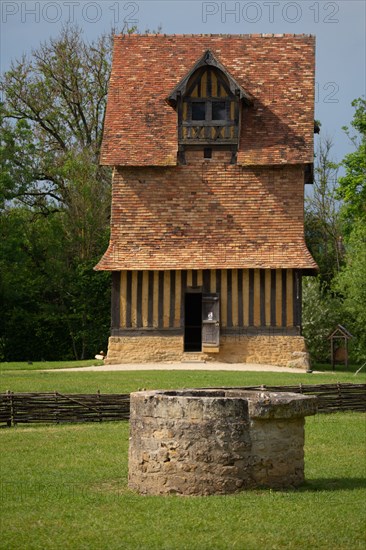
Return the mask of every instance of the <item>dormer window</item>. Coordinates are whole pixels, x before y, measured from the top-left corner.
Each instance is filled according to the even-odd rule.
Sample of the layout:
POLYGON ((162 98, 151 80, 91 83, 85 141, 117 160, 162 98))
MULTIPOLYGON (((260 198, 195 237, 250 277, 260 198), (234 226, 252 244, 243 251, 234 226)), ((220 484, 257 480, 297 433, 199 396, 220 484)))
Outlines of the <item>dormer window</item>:
POLYGON ((215 121, 227 121, 230 110, 230 102, 224 101, 216 101, 207 99, 206 101, 191 99, 191 107, 190 118, 189 115, 189 109, 186 119, 189 120, 189 118, 193 121, 204 121, 208 122, 215 121))
POLYGON ((249 95, 242 89, 217 60, 210 51, 207 51, 186 76, 176 87, 166 101, 177 110, 178 118, 178 142, 181 161, 184 161, 184 151, 188 148, 207 147, 208 144, 211 149, 230 149, 233 154, 231 159, 235 159, 239 142, 242 107, 243 102, 250 103, 249 95))

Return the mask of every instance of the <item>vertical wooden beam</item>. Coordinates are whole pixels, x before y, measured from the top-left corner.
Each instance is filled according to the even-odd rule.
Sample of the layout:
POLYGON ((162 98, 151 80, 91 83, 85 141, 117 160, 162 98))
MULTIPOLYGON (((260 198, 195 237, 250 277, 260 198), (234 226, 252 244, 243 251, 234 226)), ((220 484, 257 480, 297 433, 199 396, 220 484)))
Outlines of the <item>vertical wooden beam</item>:
POLYGON ((223 270, 218 269, 215 271, 216 277, 216 288, 215 292, 220 293, 221 293, 222 289, 221 285, 222 271, 223 270))
MULTIPOLYGON (((183 107, 182 103, 183 103, 182 99, 181 94, 182 93, 178 92, 177 97, 177 102, 178 130, 178 140, 181 141, 183 137, 183 127, 182 123, 183 117, 183 111, 182 107, 183 107)), ((186 109, 186 104, 185 107, 186 109)))
POLYGON ((169 320, 169 324, 168 326, 172 328, 175 326, 175 316, 176 294, 176 271, 172 270, 170 272, 170 299, 169 320))
POLYGON ((274 269, 270 271, 271 275, 271 288, 270 311, 271 309, 270 318, 270 325, 274 327, 275 327, 277 323, 276 322, 276 269, 275 271, 274 269))
POLYGON ((112 274, 112 281, 111 304, 111 329, 120 329, 120 302, 121 280, 121 272, 114 271, 112 274))
POLYGON ((217 84, 218 84, 216 74, 213 70, 212 74, 212 78, 211 82, 212 88, 212 97, 218 97, 217 84))
POLYGON ((210 273, 210 291, 211 293, 215 293, 217 291, 216 286, 216 270, 211 270, 210 273))
POLYGON ((136 325, 137 327, 141 327, 143 326, 142 321, 142 305, 143 283, 143 270, 142 272, 141 270, 137 272, 137 289, 136 320, 136 325))
POLYGON ((302 308, 302 274, 301 270, 294 271, 293 284, 294 305, 293 312, 294 322, 294 326, 301 328, 302 308))
POLYGON ((244 269, 243 272, 243 323, 245 327, 250 326, 250 322, 252 314, 250 311, 251 310, 250 303, 250 274, 248 269, 244 269))
POLYGON ((197 286, 202 287, 203 285, 203 275, 202 270, 198 270, 197 273, 197 286))
POLYGON ((232 273, 232 326, 234 327, 238 327, 238 270, 233 268, 232 273))
POLYGON ((171 295, 170 282, 170 271, 164 271, 163 274, 164 281, 163 300, 163 325, 164 329, 169 327, 170 304, 171 295))
MULTIPOLYGON (((212 81, 213 71, 210 70, 212 69, 209 69, 203 73, 201 82, 206 85, 202 86, 204 91, 206 92, 206 97, 212 97, 212 81)), ((205 97, 204 94, 203 97, 205 97)))
POLYGON ((260 309, 260 270, 255 268, 254 273, 254 316, 253 323, 256 327, 260 326, 261 322, 260 309))
POLYGON ((129 328, 132 326, 131 309, 132 311, 132 273, 131 271, 127 271, 126 300, 126 327, 129 328))
POLYGON ((224 269, 217 271, 217 275, 218 275, 220 271, 221 287, 220 293, 221 299, 221 322, 223 327, 227 327, 227 320, 228 314, 227 316, 228 311, 227 309, 228 305, 227 284, 227 270, 224 269))
POLYGON ((154 325, 154 271, 149 271, 148 274, 148 327, 153 327, 154 325))
POLYGON ((127 311, 127 273, 125 270, 121 272, 120 289, 120 327, 124 328, 128 325, 126 325, 127 311))
POLYGON ((180 326, 184 327, 185 319, 184 306, 185 308, 185 295, 187 288, 187 272, 188 271, 184 270, 181 273, 181 303, 180 322, 180 326))
POLYGON ((271 270, 267 269, 265 271, 265 325, 270 327, 271 323, 271 270))
POLYGON ((237 284, 238 288, 237 292, 238 308, 238 326, 241 327, 243 326, 243 269, 238 269, 237 272, 237 284))
POLYGON ((265 272, 264 268, 259 270, 260 284, 260 326, 265 326, 266 322, 266 287, 265 283, 266 281, 265 276, 265 272))
POLYGON ((192 271, 193 270, 188 270, 187 273, 187 287, 192 287, 193 282, 192 271))
POLYGON ((232 319, 232 270, 228 269, 227 271, 226 269, 227 287, 227 324, 228 328, 233 326, 232 319))
POLYGON ((282 289, 282 318, 281 323, 282 327, 286 327, 287 325, 287 270, 285 269, 283 270, 282 271, 282 279, 281 283, 282 289))
POLYGON ((132 278, 131 299, 131 326, 135 328, 136 326, 137 328, 137 276, 138 272, 134 270, 133 272, 132 270, 132 278))
POLYGON ((163 328, 164 306, 164 271, 159 271, 158 278, 159 279, 158 286, 158 326, 159 328, 163 328))
POLYGON ((149 272, 147 271, 143 271, 142 292, 142 326, 144 327, 148 327, 148 302, 149 280, 149 272))
POLYGON ((158 271, 154 271, 154 275, 153 296, 153 326, 154 328, 158 328, 159 324, 158 320, 158 316, 159 310, 158 312, 159 296, 159 273, 158 271))
POLYGON ((293 281, 293 270, 288 268, 287 272, 287 276, 286 287, 287 291, 286 308, 286 315, 287 325, 288 327, 293 326, 293 305, 294 301, 293 288, 294 288, 293 281))
POLYGON ((254 269, 249 269, 249 326, 254 326, 254 297, 255 299, 254 292, 254 269))
POLYGON ((281 328, 282 324, 282 270, 280 269, 276 269, 276 326, 281 328))
POLYGON ((175 307, 174 326, 178 328, 179 327, 181 326, 181 305, 182 289, 181 272, 182 271, 178 270, 175 273, 175 307))
POLYGON ((203 277, 202 275, 203 281, 203 290, 206 294, 207 293, 211 292, 210 285, 210 270, 206 269, 204 270, 203 271, 203 277))

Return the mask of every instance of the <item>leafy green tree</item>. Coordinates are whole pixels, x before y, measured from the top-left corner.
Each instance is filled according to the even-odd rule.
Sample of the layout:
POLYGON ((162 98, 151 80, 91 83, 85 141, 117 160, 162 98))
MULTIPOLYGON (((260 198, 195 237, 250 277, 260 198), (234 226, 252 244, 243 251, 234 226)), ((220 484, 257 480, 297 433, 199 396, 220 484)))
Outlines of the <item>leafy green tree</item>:
POLYGON ((3 190, 7 191, 8 198, 17 198, 32 206, 38 207, 49 202, 64 206, 70 206, 70 164, 74 169, 84 164, 79 160, 85 158, 94 165, 93 181, 109 186, 110 171, 98 165, 110 71, 111 37, 103 34, 97 42, 89 44, 83 40, 81 29, 66 26, 59 37, 41 45, 29 59, 25 57, 13 63, 0 82, 0 88, 6 97, 1 110, 2 125, 2 155, 6 162, 3 190), (17 124, 9 124, 9 120, 17 124))
POLYGON ((339 178, 338 195, 344 202, 343 215, 347 223, 348 231, 350 231, 354 222, 359 219, 366 221, 366 102, 365 98, 359 98, 352 101, 352 106, 356 108, 351 125, 357 133, 352 136, 349 127, 343 127, 356 150, 346 155, 342 163, 345 170, 345 175, 339 178))
POLYGON ((0 218, 0 297, 2 305, 2 314, 0 318, 1 333, 0 360, 49 360, 92 357, 106 345, 109 331, 110 290, 109 277, 107 273, 96 274, 92 269, 94 260, 73 259, 72 254, 67 251, 68 243, 64 236, 64 212, 48 216, 38 215, 28 208, 10 208, 0 218))
POLYGON ((0 87, 4 94, 4 101, 0 108, 0 150, 2 165, 0 180, 0 194, 1 226, 8 242, 18 251, 15 255, 1 242, 2 256, 7 259, 2 266, 1 294, 7 312, 1 340, 5 358, 52 358, 92 356, 105 345, 109 322, 109 274, 95 274, 92 269, 106 248, 108 241, 110 202, 110 170, 98 165, 111 63, 111 37, 105 34, 91 44, 83 40, 81 29, 68 26, 62 30, 60 36, 43 44, 29 56, 15 62, 1 79, 0 87))
POLYGON ((339 165, 331 158, 332 140, 328 137, 320 138, 316 152, 315 158, 314 181, 312 188, 305 201, 305 234, 307 245, 319 267, 322 280, 329 285, 334 275, 340 268, 343 259, 342 226, 340 212, 340 203, 336 195, 337 174, 339 165))
POLYGON ((335 290, 342 299, 342 307, 344 314, 345 322, 348 328, 355 338, 352 342, 352 346, 357 360, 362 361, 366 361, 366 226, 365 222, 361 218, 354 226, 346 245, 346 262, 340 273, 336 277, 333 285, 335 290))
POLYGON ((340 323, 342 317, 340 301, 329 292, 319 276, 317 277, 303 277, 303 305, 302 332, 306 341, 311 360, 319 362, 328 362, 330 354, 330 345, 328 337, 337 324, 340 323))
POLYGON ((339 178, 338 195, 343 201, 342 211, 341 211, 345 226, 345 247, 346 253, 344 266, 336 277, 332 286, 342 303, 343 321, 355 337, 351 342, 351 346, 354 350, 356 359, 365 361, 366 353, 366 100, 362 97, 351 102, 355 110, 351 125, 356 132, 353 136, 350 129, 346 126, 344 129, 354 145, 355 149, 352 153, 347 154, 342 162, 346 174, 339 178))

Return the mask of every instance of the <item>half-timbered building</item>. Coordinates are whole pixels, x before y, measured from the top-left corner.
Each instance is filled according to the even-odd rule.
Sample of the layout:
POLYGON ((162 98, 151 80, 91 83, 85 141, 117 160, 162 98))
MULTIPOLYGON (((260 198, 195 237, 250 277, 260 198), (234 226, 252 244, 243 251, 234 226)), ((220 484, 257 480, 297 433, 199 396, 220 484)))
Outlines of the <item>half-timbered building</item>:
POLYGON ((286 364, 306 348, 301 332, 301 282, 303 274, 311 274, 318 268, 305 245, 303 212, 304 184, 311 181, 313 154, 314 113, 314 37, 305 35, 116 35, 101 157, 101 164, 113 166, 111 226, 110 245, 95 269, 112 271, 112 326, 106 362, 178 360, 191 357, 213 360, 286 364))

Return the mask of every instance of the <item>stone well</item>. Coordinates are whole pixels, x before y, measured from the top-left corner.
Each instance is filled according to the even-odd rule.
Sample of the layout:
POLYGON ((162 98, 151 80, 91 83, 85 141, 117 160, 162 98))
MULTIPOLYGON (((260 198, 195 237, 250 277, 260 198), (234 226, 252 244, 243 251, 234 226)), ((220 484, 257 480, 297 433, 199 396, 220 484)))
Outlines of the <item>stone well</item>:
POLYGON ((296 487, 304 481, 304 434, 305 416, 316 413, 316 398, 293 393, 277 393, 265 391, 248 391, 231 389, 214 390, 147 391, 131 393, 129 465, 129 487, 141 493, 154 495, 165 494, 199 495, 228 494, 256 487, 281 488, 296 487))

